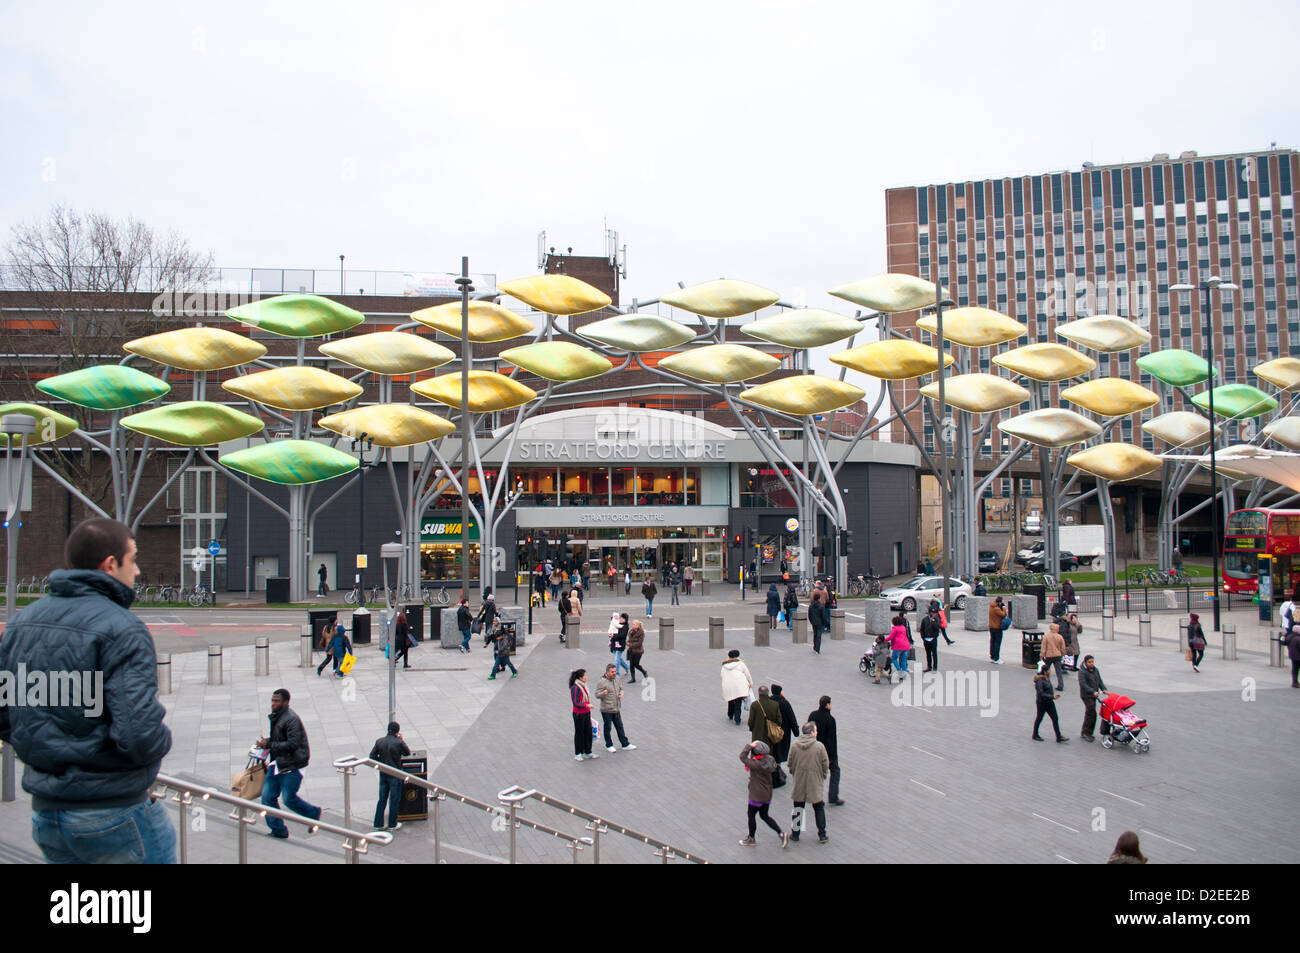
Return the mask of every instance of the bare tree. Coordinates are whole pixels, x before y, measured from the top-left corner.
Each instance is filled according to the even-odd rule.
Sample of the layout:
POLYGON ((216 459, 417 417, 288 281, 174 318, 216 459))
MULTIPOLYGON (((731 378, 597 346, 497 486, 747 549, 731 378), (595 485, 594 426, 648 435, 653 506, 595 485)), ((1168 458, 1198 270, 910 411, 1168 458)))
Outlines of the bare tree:
MULTIPOLYGON (((159 292, 178 293, 201 289, 215 277, 212 252, 196 252, 178 232, 159 233, 134 217, 119 221, 101 212, 84 213, 56 204, 42 220, 15 224, 3 252, 3 285, 10 303, 0 353, 7 357, 3 399, 42 402, 48 399, 34 388, 40 379, 98 364, 116 363, 123 358, 122 345, 129 340, 177 326, 177 318, 154 315, 150 303, 159 292)), ((91 446, 65 441, 45 458, 53 468, 97 502, 105 498, 112 480, 107 468, 93 465, 91 446)), ((107 419, 83 408, 60 407, 88 433, 104 428, 107 419)))

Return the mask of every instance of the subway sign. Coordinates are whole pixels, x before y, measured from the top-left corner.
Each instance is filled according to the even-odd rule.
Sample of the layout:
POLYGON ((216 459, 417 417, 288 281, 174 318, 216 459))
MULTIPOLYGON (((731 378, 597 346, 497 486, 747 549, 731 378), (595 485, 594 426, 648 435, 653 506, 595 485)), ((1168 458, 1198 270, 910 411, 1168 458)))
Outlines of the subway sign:
MULTIPOLYGON (((446 521, 426 520, 421 527, 421 543, 457 543, 461 542, 462 528, 462 521, 446 521)), ((469 541, 476 542, 480 540, 479 527, 476 520, 471 520, 469 527, 469 541)))

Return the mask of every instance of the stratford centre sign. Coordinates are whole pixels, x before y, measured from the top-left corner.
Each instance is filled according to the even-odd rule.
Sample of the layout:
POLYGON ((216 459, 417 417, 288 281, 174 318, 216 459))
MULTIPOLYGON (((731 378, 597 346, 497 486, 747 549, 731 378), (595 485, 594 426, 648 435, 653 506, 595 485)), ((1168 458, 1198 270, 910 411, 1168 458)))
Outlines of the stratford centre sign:
POLYGON ((518 461, 541 462, 560 460, 579 461, 726 461, 726 443, 721 441, 686 441, 678 443, 644 443, 595 440, 549 440, 545 441, 519 441, 516 446, 518 461))

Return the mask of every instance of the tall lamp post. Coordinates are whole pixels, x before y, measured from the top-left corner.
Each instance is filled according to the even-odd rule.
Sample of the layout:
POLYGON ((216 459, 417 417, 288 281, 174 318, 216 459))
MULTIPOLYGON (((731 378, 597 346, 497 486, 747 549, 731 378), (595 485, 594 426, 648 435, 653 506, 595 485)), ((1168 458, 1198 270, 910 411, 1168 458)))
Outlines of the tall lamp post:
POLYGON ((6 414, 0 421, 0 430, 6 437, 6 491, 9 498, 5 517, 7 569, 6 592, 6 622, 12 620, 16 610, 17 572, 17 550, 19 531, 21 524, 22 497, 25 487, 25 468, 29 438, 36 433, 36 419, 26 414, 6 414), (16 461, 14 455, 14 440, 21 436, 21 445, 16 461))
MULTIPOLYGON (((1214 631, 1220 631, 1221 618, 1219 594, 1220 572, 1219 564, 1221 541, 1219 509, 1218 503, 1219 487, 1217 476, 1214 400, 1213 395, 1216 383, 1214 333, 1211 306, 1211 291, 1237 290, 1238 286, 1217 276, 1209 276, 1202 281, 1199 288, 1204 294, 1205 339, 1208 349, 1209 378, 1208 395, 1212 522, 1213 623, 1214 631)), ((1198 287, 1185 283, 1170 286, 1170 292, 1195 292, 1198 287)))
POLYGON ((397 542, 389 542, 381 544, 381 561, 383 565, 383 574, 385 594, 385 640, 388 658, 388 695, 389 709, 388 722, 396 721, 396 661, 397 651, 394 642, 394 619, 396 612, 391 600, 391 593, 389 587, 389 565, 400 563, 405 551, 403 545, 397 542))

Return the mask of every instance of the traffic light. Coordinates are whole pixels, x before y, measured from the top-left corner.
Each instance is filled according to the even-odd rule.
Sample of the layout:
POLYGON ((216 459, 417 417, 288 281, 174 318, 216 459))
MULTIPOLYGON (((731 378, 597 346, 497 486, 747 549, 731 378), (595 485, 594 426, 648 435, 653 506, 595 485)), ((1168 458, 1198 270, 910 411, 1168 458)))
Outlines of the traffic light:
POLYGON ((841 555, 847 557, 853 552, 853 534, 851 530, 843 529, 840 534, 840 545, 841 555))

